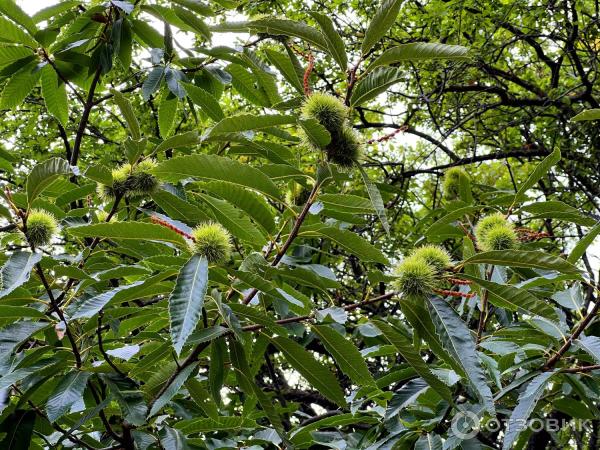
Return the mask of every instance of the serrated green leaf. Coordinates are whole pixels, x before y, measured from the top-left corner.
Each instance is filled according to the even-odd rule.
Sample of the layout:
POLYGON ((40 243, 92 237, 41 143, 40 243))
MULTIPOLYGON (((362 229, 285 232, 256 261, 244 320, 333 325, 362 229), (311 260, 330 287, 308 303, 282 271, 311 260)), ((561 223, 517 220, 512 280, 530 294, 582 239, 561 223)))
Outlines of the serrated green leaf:
POLYGON ((287 443, 287 437, 285 433, 281 419, 272 402, 265 394, 259 386, 252 380, 251 373, 243 347, 241 343, 231 339, 230 346, 231 363, 236 370, 236 376, 239 384, 243 392, 250 396, 256 397, 261 407, 265 412, 269 420, 283 441, 287 443))
POLYGON ((444 301, 438 297, 429 298, 428 306, 431 314, 432 320, 443 345, 454 357, 458 361, 471 384, 477 393, 485 409, 495 416, 495 411, 494 402, 491 390, 488 384, 486 376, 476 351, 476 346, 470 331, 467 326, 453 308, 444 301))
POLYGON ((142 91, 144 101, 148 101, 153 94, 157 91, 164 77, 165 73, 164 67, 154 67, 150 72, 147 77, 142 86, 142 91))
POLYGON ((217 222, 221 223, 232 235, 250 244, 256 248, 260 248, 264 243, 265 237, 243 212, 226 201, 207 195, 197 193, 197 197, 203 201, 211 210, 217 222))
POLYGON ((402 80, 406 76, 404 71, 400 69, 391 67, 378 67, 357 83, 351 95, 350 102, 351 106, 359 106, 372 99, 384 92, 391 86, 402 80))
POLYGON ((341 406, 346 404, 343 392, 339 385, 337 380, 331 371, 319 362, 299 344, 292 340, 284 337, 271 338, 271 342, 282 352, 285 358, 293 368, 299 372, 305 379, 323 395, 333 402, 341 406))
POLYGON ((595 239, 600 233, 600 223, 597 223, 583 238, 579 240, 571 251, 567 259, 568 262, 574 264, 582 257, 588 247, 593 243, 595 239))
POLYGON ((153 152, 155 154, 168 149, 184 147, 193 146, 197 145, 200 141, 198 133, 195 131, 191 131, 172 136, 166 139, 162 142, 156 146, 153 152))
POLYGON ((198 255, 194 255, 181 269, 177 278, 173 291, 169 297, 169 306, 170 330, 173 346, 177 354, 179 355, 185 343, 194 330, 200 317, 204 303, 204 298, 208 284, 208 261, 204 258, 198 255))
POLYGON ((209 133, 209 137, 221 133, 225 133, 240 132, 268 128, 278 125, 291 124, 296 122, 296 120, 293 116, 279 115, 271 115, 239 114, 241 115, 231 116, 223 119, 212 128, 209 133))
POLYGON ((175 426, 178 429, 187 435, 195 433, 203 433, 221 431, 234 431, 244 429, 252 429, 256 427, 256 422, 245 417, 229 416, 221 416, 213 418, 197 418, 179 421, 175 426))
POLYGON ((349 194, 331 194, 328 193, 319 195, 318 200, 323 203, 326 207, 355 214, 369 214, 374 212, 373 205, 369 199, 355 195, 349 194))
MULTIPOLYGON (((186 381, 185 385, 192 399, 210 419, 218 420, 219 416, 217 405, 212 400, 209 394, 200 381, 195 378, 191 378, 186 381)), ((177 423, 176 427, 181 427, 183 420, 177 423)))
POLYGON ((2 0, 0 3, 0 12, 4 13, 7 17, 13 20, 13 21, 27 30, 29 34, 33 36, 37 32, 37 28, 35 24, 28 14, 23 11, 17 4, 14 0, 2 0))
MULTIPOLYGON (((132 19, 128 19, 131 23, 132 27, 132 31, 135 33, 136 39, 141 44, 151 48, 163 48, 163 37, 157 30, 144 20, 132 19)), ((149 97, 144 93, 144 99, 147 101, 149 97)), ((164 68, 161 68, 163 71, 164 73, 164 68)))
POLYGON ((382 332, 385 337, 396 349, 409 365, 413 367, 418 374, 426 381, 428 385, 440 395, 444 399, 453 404, 452 396, 447 386, 438 378, 433 374, 427 364, 425 363, 420 355, 412 345, 408 338, 396 331, 388 324, 380 320, 373 320, 372 323, 382 332))
POLYGON ((184 368, 183 368, 167 388, 156 400, 152 405, 148 413, 148 418, 159 412, 163 407, 167 405, 172 398, 178 393, 180 389, 196 368, 196 364, 192 364, 184 368))
POLYGON ((400 45, 387 50, 372 62, 368 69, 368 71, 382 65, 388 65, 400 62, 413 62, 433 60, 467 60, 468 48, 457 45, 450 45, 438 43, 431 43, 420 42, 416 43, 409 43, 400 45))
POLYGON ((463 369, 453 356, 444 348, 436 332, 430 315, 422 299, 416 298, 404 298, 399 302, 399 306, 406 319, 410 324, 418 335, 421 338, 429 345, 433 353, 439 358, 451 366, 459 375, 464 376, 463 369))
POLYGON ((58 77, 55 71, 50 65, 46 65, 42 70, 41 79, 41 83, 42 93, 48 112, 52 115, 65 127, 68 121, 68 99, 65 84, 59 81, 58 77))
POLYGON ((268 59, 279 71, 282 75, 299 93, 304 94, 304 90, 301 77, 299 75, 293 62, 288 55, 269 49, 265 49, 265 52, 268 59))
POLYGON ((466 259, 460 265, 479 264, 489 264, 513 267, 534 268, 550 270, 555 270, 567 274, 576 275, 580 272, 579 269, 569 262, 559 257, 540 251, 504 250, 493 251, 478 253, 466 259))
POLYGON ((240 95, 255 105, 266 107, 270 107, 271 103, 265 92, 260 88, 258 79, 251 71, 238 64, 230 64, 226 69, 232 78, 232 85, 240 95))
POLYGON ((204 187, 210 192, 217 195, 232 204, 246 212, 257 223, 268 233, 273 233, 275 230, 275 223, 272 209, 264 199, 257 194, 235 184, 223 181, 213 181, 205 184, 204 187))
POLYGON ((324 38, 327 44, 328 50, 338 64, 341 70, 345 72, 348 64, 346 51, 344 43, 337 31, 335 29, 332 20, 326 15, 313 11, 308 13, 316 20, 320 27, 324 38))
POLYGON ((520 394, 517 405, 514 409, 507 423, 507 427, 502 448, 504 450, 509 450, 513 445, 522 431, 526 428, 524 425, 529 418, 542 394, 550 377, 554 376, 554 371, 549 371, 536 376, 527 386, 525 390, 520 394))
MULTIPOLYGON (((245 29, 250 29, 254 31, 259 32, 276 35, 283 35, 297 37, 325 51, 328 51, 327 43, 321 33, 314 28, 309 26, 302 22, 275 18, 266 18, 247 22, 241 22, 233 25, 234 29, 244 30, 245 29)), ((213 27, 213 29, 228 31, 227 24, 213 27)))
POLYGON ((171 159, 160 163, 153 173, 164 179, 180 180, 184 178, 193 177, 210 180, 218 180, 225 181, 247 187, 251 189, 255 190, 275 199, 278 199, 280 195, 277 188, 268 176, 255 168, 228 158, 215 155, 194 154, 171 159))
MULTIPOLYGON (((5 85, 0 96, 0 109, 13 109, 16 107, 21 105, 24 100, 36 85, 41 75, 41 70, 35 70, 35 64, 28 64, 13 75, 5 85)), ((0 29, 2 29, 2 23, 0 18, 0 29)))
POLYGON ((382 252, 374 246, 353 232, 326 225, 311 225, 302 227, 299 236, 308 237, 325 237, 331 240, 343 248, 350 253, 355 255, 365 261, 370 261, 377 262, 388 265, 388 260, 382 252))
POLYGON ((595 362, 600 365, 600 338, 596 336, 583 336, 576 340, 575 339, 575 344, 594 358, 595 362))
POLYGON ((102 309, 120 292, 129 290, 138 286, 143 283, 139 281, 127 285, 123 285, 89 298, 80 300, 76 302, 69 308, 68 312, 72 320, 92 317, 102 309))
POLYGON ((202 36, 205 40, 209 41, 211 38, 211 33, 209 28, 204 21, 203 21, 197 16, 192 12, 186 9, 176 5, 172 5, 173 10, 179 18, 194 30, 194 32, 202 36))
POLYGON ((46 322, 18 321, 13 323, 0 329, 0 362, 4 363, 23 341, 27 340, 32 335, 41 330, 50 324, 46 322))
POLYGON ((380 7, 377 10, 366 31, 361 47, 361 54, 366 55, 380 40, 388 31, 395 22, 402 2, 401 0, 382 0, 380 7))
POLYGON ((158 119, 159 131, 162 138, 165 139, 170 136, 174 126, 178 107, 178 98, 169 91, 165 90, 162 96, 158 109, 158 119))
POLYGON ((41 261, 42 255, 39 253, 23 252, 21 251, 12 253, 0 271, 0 298, 1 298, 9 294, 29 280, 30 274, 34 266, 41 261))
POLYGON ((81 371, 73 371, 66 374, 56 387, 48 399, 46 406, 46 414, 50 422, 54 422, 68 412, 73 405, 82 398, 90 373, 81 371))
POLYGON ((76 227, 72 227, 67 230, 69 234, 78 237, 85 237, 89 236, 94 237, 114 239, 137 240, 152 240, 164 242, 170 242, 185 247, 187 246, 185 239, 181 235, 170 229, 156 224, 130 221, 132 222, 115 222, 86 225, 76 227))
POLYGON ((525 290, 507 284, 505 285, 464 274, 460 276, 472 281, 488 291, 489 297, 489 301, 496 306, 507 309, 511 311, 517 311, 535 316, 536 315, 547 318, 551 320, 558 321, 558 317, 553 307, 549 304, 539 299, 525 290))
POLYGON ((366 172, 361 166, 358 166, 360 174, 370 199, 373 207, 384 229, 389 236, 390 230, 389 223, 387 217, 385 206, 379 190, 375 184, 371 181, 366 172))
POLYGON ((120 92, 112 88, 111 92, 113 95, 114 100, 117 105, 129 128, 131 135, 132 139, 137 141, 141 139, 141 135, 139 123, 133 108, 131 104, 127 98, 120 92))
POLYGON ((32 56, 32 51, 25 47, 17 46, 9 44, 0 44, 0 68, 8 65, 19 60, 32 56))
POLYGON ((327 129, 316 120, 314 119, 300 119, 299 122, 306 136, 313 145, 318 148, 324 149, 331 141, 331 136, 327 129))
POLYGON ((540 179, 546 175, 549 171, 561 158, 561 151, 557 148, 541 162, 529 176, 525 182, 521 184, 517 193, 514 198, 513 205, 522 201, 525 197, 526 192, 537 183, 540 179))
POLYGON ((414 450, 443 450, 443 444, 442 440, 440 436, 434 433, 428 433, 425 435, 420 436, 416 443, 415 442, 414 450))
POLYGON ((209 117, 216 121, 222 120, 225 116, 217 99, 210 93, 202 88, 189 83, 181 83, 185 88, 188 96, 194 104, 198 105, 209 117))
POLYGON ((355 383, 360 386, 371 386, 375 387, 375 382, 367 366, 363 357, 353 343, 345 338, 332 328, 326 325, 313 325, 311 330, 316 334, 327 350, 332 356, 342 371, 355 383))
POLYGON ((443 232, 446 226, 464 217, 468 218, 471 214, 479 210, 484 208, 484 206, 468 206, 454 210, 445 215, 432 224, 425 232, 425 235, 430 236, 435 236, 443 232))
POLYGON ((38 23, 42 21, 47 20, 60 14, 73 8, 81 3, 80 1, 76 0, 64 0, 59 3, 47 7, 39 10, 33 15, 32 19, 34 23, 38 23))
POLYGON ((224 382, 225 376, 225 362, 228 356, 227 346, 224 339, 216 339, 211 343, 210 354, 210 361, 211 363, 209 367, 208 378, 208 386, 213 400, 217 405, 221 405, 221 397, 220 392, 224 382))
MULTIPOLYGON (((16 25, 11 21, 3 17, 0 17, 0 41, 26 45, 35 49, 40 45, 28 33, 16 25)), ((5 0, 10 2, 12 0, 5 0)))
POLYGON ((596 108, 597 109, 591 109, 585 110, 579 113, 575 116, 571 118, 571 121, 576 121, 574 122, 580 121, 599 120, 600 118, 600 109, 596 108))
POLYGON ((71 168, 68 162, 61 158, 52 158, 38 164, 32 169, 27 178, 26 184, 27 198, 29 206, 37 196, 38 196, 53 182, 62 175, 67 175, 71 173, 71 168))
POLYGON ((211 217, 207 215, 204 211, 197 206, 165 190, 160 190, 152 193, 152 198, 157 205, 171 218, 177 220, 182 221, 191 226, 195 226, 202 222, 210 221, 211 217))
MULTIPOLYGON (((15 319, 20 318, 30 317, 37 318, 43 318, 45 317, 44 313, 35 309, 30 307, 20 306, 16 306, 6 305, 0 304, 0 318, 4 319, 5 318, 15 319)), ((1 293, 0 297, 2 297, 1 293)))

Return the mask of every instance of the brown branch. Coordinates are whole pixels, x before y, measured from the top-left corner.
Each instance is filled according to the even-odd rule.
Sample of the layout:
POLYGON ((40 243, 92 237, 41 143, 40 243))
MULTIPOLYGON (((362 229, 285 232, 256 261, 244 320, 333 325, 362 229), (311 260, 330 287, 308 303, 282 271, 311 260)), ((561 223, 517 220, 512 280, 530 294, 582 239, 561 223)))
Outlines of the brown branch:
POLYGON ((459 161, 460 159, 458 155, 441 142, 426 133, 417 130, 413 127, 406 125, 408 124, 400 125, 392 123, 370 122, 363 116, 361 119, 362 124, 355 125, 355 128, 359 129, 376 128, 387 128, 400 129, 404 132, 417 136, 431 143, 440 149, 454 161, 459 161))
POLYGON ((582 366, 570 368, 565 368, 560 370, 560 372, 565 373, 584 373, 597 370, 600 370, 600 365, 591 365, 589 366, 582 366))
MULTIPOLYGON (((488 313, 488 304, 489 290, 485 289, 481 299, 481 307, 476 337, 476 344, 479 345, 484 331, 488 313)), ((493 274, 494 266, 491 266, 488 270, 486 274, 486 280, 491 280, 492 274, 493 274)))
POLYGON ((81 355, 77 346, 77 344, 66 319, 62 311, 56 298, 55 298, 50 286, 45 276, 41 266, 38 262, 35 267, 39 277, 47 293, 52 307, 64 324, 65 328, 65 332, 72 348, 77 368, 81 368, 82 364, 81 355))
POLYGON ((548 359, 543 368, 543 370, 548 370, 552 369, 561 358, 569 349, 573 343, 583 332, 590 323, 595 316, 598 311, 600 307, 600 301, 597 301, 589 312, 579 324, 575 330, 567 340, 556 353, 555 355, 548 359))
MULTIPOLYGON (((63 428, 59 425, 50 421, 47 416, 45 412, 43 411, 29 399, 26 401, 33 410, 37 414, 44 419, 50 423, 53 428, 59 432, 63 434, 64 438, 68 439, 73 442, 89 450, 95 450, 95 448, 89 445, 83 441, 67 430, 63 428)), ((13 385, 13 389, 22 397, 24 397, 24 394, 17 386, 13 385)))
MULTIPOLYGON (((299 230, 316 198, 321 183, 316 180, 311 191, 309 197, 300 214, 299 214, 289 235, 285 242, 277 253, 271 264, 273 268, 280 262, 298 234, 299 230)), ((248 304, 254 298, 258 291, 258 289, 254 288, 242 299, 242 304, 248 304)))
POLYGON ((93 78, 88 95, 82 114, 75 138, 70 163, 72 166, 76 166, 79 158, 82 140, 89 118, 92 109, 94 105, 94 93, 100 79, 102 68, 98 67, 93 78))
POLYGON ((129 377, 117 367, 106 352, 104 348, 102 334, 102 325, 103 309, 98 314, 98 323, 97 330, 98 346, 101 353, 104 359, 113 370, 118 374, 124 378, 129 379, 129 377))
MULTIPOLYGON (((479 155, 460 159, 451 163, 445 164, 423 169, 414 169, 403 171, 394 178, 393 181, 398 181, 404 178, 409 178, 418 174, 431 173, 437 174, 446 169, 451 167, 462 166, 485 161, 504 159, 514 157, 527 157, 546 156, 551 153, 545 148, 537 146, 533 148, 528 148, 524 147, 517 150, 502 152, 495 152, 484 155, 479 155)), ((368 163, 362 165, 368 167, 393 166, 404 166, 403 162, 383 162, 379 163, 368 163)))

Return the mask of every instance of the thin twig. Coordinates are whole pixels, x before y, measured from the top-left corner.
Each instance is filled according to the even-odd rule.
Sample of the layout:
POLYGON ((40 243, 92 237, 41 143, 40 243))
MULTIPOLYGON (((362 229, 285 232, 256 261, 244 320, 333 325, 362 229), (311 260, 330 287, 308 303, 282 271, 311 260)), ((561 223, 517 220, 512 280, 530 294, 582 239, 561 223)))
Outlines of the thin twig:
MULTIPOLYGON (((300 228, 317 196, 321 183, 316 180, 310 193, 309 197, 300 214, 299 214, 289 235, 285 242, 277 253, 271 264, 273 268, 280 262, 298 234, 300 228)), ((243 304, 248 304, 254 297, 257 293, 259 289, 253 288, 244 298, 242 301, 243 304)))

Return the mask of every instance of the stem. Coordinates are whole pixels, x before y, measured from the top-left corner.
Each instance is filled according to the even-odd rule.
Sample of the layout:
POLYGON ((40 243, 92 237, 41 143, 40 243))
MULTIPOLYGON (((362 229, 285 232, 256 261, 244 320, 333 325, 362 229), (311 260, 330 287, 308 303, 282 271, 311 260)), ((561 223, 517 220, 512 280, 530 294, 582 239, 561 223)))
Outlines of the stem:
MULTIPOLYGON (((57 299, 57 304, 60 304, 70 289, 75 283, 77 280, 70 277, 63 290, 57 299)), ((78 264, 78 268, 82 269, 94 249, 100 242, 100 238, 96 237, 92 242, 89 247, 89 254, 78 264)), ((108 223, 116 213, 118 209, 119 204, 123 196, 119 196, 115 198, 115 199, 111 210, 107 216, 104 222, 108 223)))
POLYGON ((589 366, 584 366, 569 368, 567 368, 560 370, 563 373, 583 373, 592 371, 596 370, 600 370, 600 365, 591 365, 589 366))
MULTIPOLYGON (((99 412, 99 416, 106 430, 111 437, 117 441, 123 443, 123 438, 116 433, 112 428, 105 414, 103 408, 99 412)), ((96 403, 100 404, 102 400, 101 399, 94 386, 92 382, 88 382, 88 385, 96 403)))
MULTIPOLYGON (((487 288, 482 295, 481 304, 481 308, 478 326, 476 338, 476 342, 477 346, 480 342, 485 328, 485 326, 487 320, 488 306, 488 299, 489 293, 487 288)), ((493 274, 494 266, 491 266, 488 270, 486 274, 486 280, 491 280, 492 274, 493 274)))
POLYGON ((71 345, 72 349, 75 359, 77 368, 81 368, 82 364, 81 356, 74 337, 71 332, 70 328, 61 309, 60 308, 58 303, 53 294, 49 284, 45 276, 41 266, 38 262, 36 265, 36 270, 45 288, 49 298, 52 307, 59 317, 65 326, 65 332, 71 345))
POLYGON ((71 157, 70 163, 72 166, 76 166, 79 158, 81 144, 84 133, 87 126, 90 114, 94 104, 93 100, 96 87, 97 87, 101 74, 101 67, 98 67, 93 78, 86 102, 85 103, 83 111, 76 134, 71 157))
MULTIPOLYGON (((321 185, 320 181, 316 181, 310 193, 309 197, 300 214, 299 214, 289 235, 285 242, 277 253, 271 264, 274 268, 281 260, 297 236, 301 226, 309 212, 310 208, 316 199, 318 191, 321 185)), ((258 289, 254 288, 246 295, 242 301, 243 304, 248 304, 254 297, 257 293, 258 289)))
MULTIPOLYGON (((370 304, 389 299, 396 295, 398 292, 391 292, 376 297, 359 302, 348 305, 342 308, 346 311, 350 311, 370 304)), ((289 317, 284 319, 276 320, 275 323, 281 325, 300 322, 305 320, 309 320, 313 317, 310 315, 305 315, 301 316, 297 316, 289 317)), ((255 325, 251 325, 245 326, 240 329, 243 331, 256 331, 260 330, 266 326, 261 324, 257 324, 255 325)))
POLYGON ((117 367, 106 352, 103 345, 102 332, 102 325, 103 309, 98 314, 98 321, 97 332, 98 344, 100 352, 105 360, 108 364, 113 370, 124 378, 129 379, 129 377, 117 367))
MULTIPOLYGON (((54 429, 63 434, 63 437, 89 450, 95 450, 95 449, 78 438, 67 430, 63 428, 59 425, 55 423, 50 422, 46 414, 36 405, 30 400, 27 400, 27 402, 32 409, 41 417, 48 421, 54 429)), ((17 386, 13 385, 13 389, 22 397, 24 397, 24 394, 17 386)))
POLYGON ((581 334, 589 324, 595 316, 598 311, 600 307, 600 302, 596 302, 588 314, 584 318, 580 323, 572 334, 562 346, 556 353, 555 355, 548 359, 546 363, 543 368, 543 370, 548 370, 554 367, 563 355, 568 351, 572 344, 581 334))

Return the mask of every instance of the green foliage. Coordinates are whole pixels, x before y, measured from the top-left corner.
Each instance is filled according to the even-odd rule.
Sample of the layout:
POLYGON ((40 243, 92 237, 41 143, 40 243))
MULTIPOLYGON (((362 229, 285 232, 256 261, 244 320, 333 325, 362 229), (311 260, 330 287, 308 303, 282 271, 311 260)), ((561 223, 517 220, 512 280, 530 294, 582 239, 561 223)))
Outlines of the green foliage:
POLYGON ((517 243, 517 236, 513 225, 507 220, 505 216, 499 213, 483 217, 477 224, 475 231, 478 246, 485 252, 497 250, 508 250, 514 248, 517 243))
POLYGON ((330 94, 318 92, 316 92, 308 96, 302 107, 302 116, 306 119, 316 119, 321 125, 325 127, 330 134, 335 135, 339 134, 348 116, 348 110, 344 104, 337 98, 330 94))
POLYGON ((24 233, 27 240, 31 246, 36 247, 47 245, 56 233, 58 228, 57 222, 54 216, 46 211, 38 209, 32 209, 27 216, 24 233))
POLYGON ((443 193, 445 198, 449 200, 453 200, 458 198, 460 194, 461 179, 467 179, 467 175, 462 168, 454 167, 447 170, 444 175, 443 188, 443 193))
POLYGON ((432 267, 437 274, 441 274, 446 269, 450 267, 451 263, 451 258, 447 251, 440 246, 432 245, 426 245, 416 249, 411 252, 410 257, 419 260, 423 260, 428 265, 432 267))
POLYGON ((208 223, 206 224, 201 224, 192 231, 191 235, 193 239, 193 243, 191 247, 192 252, 207 259, 209 263, 216 264, 221 264, 225 262, 230 258, 231 246, 231 237, 228 231, 221 225, 217 223, 208 223))
POLYGON ((576 419, 598 417, 600 338, 596 252, 598 207, 597 132, 593 122, 598 116, 596 7, 590 1, 540 6, 523 1, 487 4, 468 2, 301 2, 294 0, 253 2, 172 0, 90 2, 62 1, 29 15, 34 2, 0 1, 0 160, 2 257, 0 279, 0 449, 82 449, 172 450, 238 448, 452 449, 459 448, 595 448, 598 427, 572 432, 576 419), (480 428, 466 438, 453 427, 466 412, 484 422, 504 418, 497 429, 480 428), (529 419, 565 418, 564 430, 550 434, 519 427, 529 419))
POLYGON ((407 296, 423 297, 431 294, 436 283, 435 269, 425 260, 420 257, 413 256, 405 259, 395 268, 394 272, 396 279, 394 282, 397 289, 407 296))

